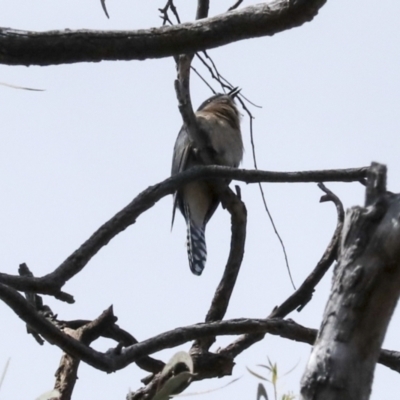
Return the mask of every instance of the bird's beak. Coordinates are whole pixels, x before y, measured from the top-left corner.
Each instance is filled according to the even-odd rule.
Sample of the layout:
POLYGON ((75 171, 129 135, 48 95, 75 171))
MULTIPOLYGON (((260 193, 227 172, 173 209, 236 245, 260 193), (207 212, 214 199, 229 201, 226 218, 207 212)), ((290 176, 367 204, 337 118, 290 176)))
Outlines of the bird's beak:
POLYGON ((228 96, 232 99, 233 99, 240 93, 241 89, 242 88, 236 87, 232 89, 228 94, 228 96))

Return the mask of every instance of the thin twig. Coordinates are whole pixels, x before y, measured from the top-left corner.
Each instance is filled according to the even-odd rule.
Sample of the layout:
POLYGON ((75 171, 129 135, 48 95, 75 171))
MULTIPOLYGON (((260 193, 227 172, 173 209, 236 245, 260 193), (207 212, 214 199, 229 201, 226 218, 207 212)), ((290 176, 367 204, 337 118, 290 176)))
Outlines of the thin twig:
POLYGON ((343 228, 344 216, 344 209, 340 199, 323 184, 319 182, 318 187, 327 194, 321 197, 321 202, 331 201, 335 204, 337 212, 337 225, 331 240, 326 250, 314 269, 296 291, 283 303, 278 307, 273 310, 269 317, 272 318, 284 318, 291 312, 296 309, 300 312, 310 300, 317 284, 319 283, 329 268, 337 258, 337 254, 340 237, 343 228))
POLYGON ((244 1, 242 0, 237 0, 235 4, 234 4, 230 7, 228 8, 228 12, 233 10, 239 7, 239 5, 244 1))
MULTIPOLYGON (((208 70, 212 78, 216 80, 220 83, 221 87, 224 92, 227 90, 229 91, 237 86, 234 85, 223 76, 219 71, 215 63, 206 50, 202 52, 206 58, 206 59, 210 61, 211 67, 197 52, 196 55, 201 61, 208 70)), ((241 93, 237 96, 240 97, 255 107, 259 108, 263 108, 248 99, 248 98, 241 93)))
POLYGON ((202 81, 206 84, 213 94, 216 94, 216 92, 213 88, 205 79, 191 64, 191 68, 202 81))
POLYGON ((226 90, 224 89, 228 89, 232 88, 228 85, 222 82, 214 72, 212 68, 203 58, 199 53, 196 53, 197 58, 200 60, 207 69, 209 72, 212 78, 213 79, 220 83, 222 89, 225 93, 226 90))
POLYGON ((99 0, 101 1, 101 5, 104 12, 108 19, 110 18, 107 10, 105 0, 99 0))
MULTIPOLYGON (((220 74, 213 60, 206 51, 202 51, 211 64, 211 66, 201 57, 199 53, 196 53, 196 55, 207 69, 211 75, 213 79, 217 80, 220 84, 225 93, 225 89, 231 90, 233 87, 231 83, 220 74), (224 80, 227 84, 223 84, 224 80)), ((159 17, 163 19, 163 25, 166 25, 167 21, 170 25, 174 25, 170 19, 168 13, 168 9, 171 8, 176 16, 178 23, 180 23, 179 14, 178 16, 177 10, 172 1, 168 0, 164 8, 159 9, 162 15, 159 17)), ((209 1, 199 0, 198 5, 196 19, 206 18, 208 14, 209 1)), ((216 91, 212 87, 196 69, 191 65, 190 69, 191 68, 209 88, 215 95, 216 91)), ((241 97, 251 104, 256 107, 262 108, 252 102, 242 94, 240 94, 241 97)), ((178 64, 178 57, 174 55, 175 62, 178 64)))
POLYGON ((181 22, 179 15, 177 11, 177 9, 174 4, 173 1, 174 0, 170 0, 170 6, 171 10, 173 13, 179 25, 181 22))
MULTIPOLYGON (((215 64, 212 58, 209 56, 207 51, 206 50, 202 52, 209 61, 210 61, 211 65, 211 70, 213 70, 217 79, 220 83, 222 79, 223 80, 229 85, 228 88, 230 88, 233 86, 224 78, 223 78, 215 64)), ((226 86, 222 86, 222 83, 221 85, 224 90, 226 86)))
POLYGON ((168 0, 166 4, 163 8, 159 8, 159 10, 162 15, 160 16, 163 20, 163 27, 168 22, 172 25, 173 25, 172 21, 170 19, 168 13, 168 11, 170 8, 175 17, 179 25, 181 22, 177 10, 173 2, 173 0, 168 0))
MULTIPOLYGON (((268 207, 263 189, 261 183, 258 183, 263 203, 269 219, 273 228, 274 232, 280 243, 284 256, 286 266, 293 289, 296 290, 296 288, 291 274, 286 248, 282 239, 277 229, 273 218, 268 207)), ((258 170, 255 147, 253 129, 253 121, 254 117, 248 109, 244 103, 239 97, 239 100, 243 108, 247 113, 249 117, 250 125, 250 137, 252 149, 252 153, 254 168, 258 170)))

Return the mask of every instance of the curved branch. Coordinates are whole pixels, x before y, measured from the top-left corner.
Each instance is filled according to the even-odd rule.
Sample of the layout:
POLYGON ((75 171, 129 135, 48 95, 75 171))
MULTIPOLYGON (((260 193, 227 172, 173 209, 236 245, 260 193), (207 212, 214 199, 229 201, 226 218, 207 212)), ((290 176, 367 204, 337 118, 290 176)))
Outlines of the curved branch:
MULTIPOLYGON (((304 327, 291 320, 273 319, 236 319, 211 323, 204 323, 175 329, 161 334, 121 350, 119 347, 113 351, 102 353, 91 348, 65 334, 42 316, 38 314, 32 306, 16 291, 0 284, 0 298, 25 322, 38 332, 50 343, 56 345, 69 354, 78 358, 97 369, 107 372, 112 372, 121 369, 145 356, 167 348, 172 348, 190 341, 209 336, 232 335, 247 333, 268 333, 301 342, 313 344, 317 333, 316 330, 304 327)), ((400 372, 400 359, 398 353, 384 350, 378 362, 400 372)))
MULTIPOLYGON (((320 202, 331 201, 335 204, 338 216, 337 226, 330 242, 322 257, 314 269, 296 291, 278 307, 274 309, 268 318, 283 318, 296 309, 301 310, 311 299, 314 289, 337 257, 338 247, 343 226, 344 220, 344 212, 342 203, 336 195, 325 187, 321 182, 317 185, 327 194, 321 197, 320 202)), ((229 355, 235 357, 246 349, 264 338, 265 334, 247 334, 239 338, 222 350, 221 354, 229 355)))
POLYGON ((224 274, 215 294, 209 311, 206 317, 206 322, 212 322, 222 320, 226 312, 229 302, 239 271, 243 259, 246 234, 247 212, 244 204, 229 188, 222 196, 221 200, 224 207, 228 210, 231 215, 232 225, 232 234, 230 252, 224 274))
POLYGON ((150 58, 160 58, 173 56, 179 54, 187 54, 221 46, 241 40, 265 36, 271 36, 279 32, 300 26, 314 18, 327 0, 273 0, 266 3, 251 6, 238 10, 231 11, 215 17, 178 25, 132 31, 95 31, 83 30, 75 31, 67 30, 63 31, 31 32, 5 28, 0 28, 0 63, 10 65, 55 65, 82 62, 97 62, 107 60, 142 60, 150 58))
POLYGON ((316 286, 321 280, 329 268, 337 258, 338 247, 343 226, 344 220, 344 211, 343 206, 339 198, 322 184, 321 183, 317 185, 327 194, 322 196, 320 202, 331 201, 335 204, 337 211, 337 225, 331 240, 322 257, 314 269, 305 280, 302 284, 287 300, 274 310, 269 317, 272 318, 283 318, 296 309, 300 312, 311 299, 316 286))
POLYGON ((98 369, 109 372, 113 371, 111 360, 103 354, 94 350, 75 339, 72 338, 63 332, 45 318, 37 313, 33 306, 28 303, 18 292, 0 283, 0 299, 5 303, 26 323, 50 343, 56 345, 67 353, 77 357, 98 369))
MULTIPOLYGON (((227 209, 231 215, 232 234, 231 239, 230 252, 223 276, 217 288, 209 310, 206 317, 206 322, 215 322, 223 319, 227 310, 229 303, 239 272, 243 258, 245 245, 247 218, 247 211, 243 202, 228 188, 220 191, 220 196, 223 207, 227 209)), ((215 340, 214 336, 195 342, 192 347, 192 352, 204 351, 208 350, 215 340)))
MULTIPOLYGON (((116 318, 113 314, 112 306, 105 311, 94 321, 89 321, 84 325, 75 330, 71 329, 64 329, 65 333, 83 344, 88 345, 100 337, 103 332, 114 325, 116 318)), ((56 378, 54 389, 59 391, 60 395, 60 400, 70 400, 77 378, 78 370, 80 362, 80 359, 71 355, 64 353, 61 359, 60 364, 55 374, 56 378)))
MULTIPOLYGON (((120 345, 127 347, 139 343, 135 337, 125 330, 124 330, 114 323, 114 324, 103 331, 101 335, 102 337, 111 339, 115 341, 120 345)), ((157 359, 153 358, 149 356, 145 356, 142 358, 140 358, 135 362, 138 367, 150 373, 155 374, 161 371, 165 365, 165 363, 157 359)), ((60 325, 76 330, 92 322, 88 320, 74 320, 72 321, 58 321, 60 325)))
POLYGON ((141 214, 149 209, 158 201, 165 196, 173 193, 182 186, 194 180, 215 178, 234 179, 248 183, 269 182, 281 183, 296 182, 326 182, 330 181, 349 182, 362 180, 366 175, 368 168, 293 172, 275 172, 255 170, 241 170, 233 168, 216 166, 209 166, 205 167, 195 167, 180 174, 176 175, 148 188, 141 193, 129 204, 103 225, 85 242, 75 251, 54 271, 40 278, 23 277, 0 273, 0 282, 8 285, 20 291, 31 291, 59 296, 61 287, 70 279, 82 270, 95 254, 118 234, 134 223, 141 214))

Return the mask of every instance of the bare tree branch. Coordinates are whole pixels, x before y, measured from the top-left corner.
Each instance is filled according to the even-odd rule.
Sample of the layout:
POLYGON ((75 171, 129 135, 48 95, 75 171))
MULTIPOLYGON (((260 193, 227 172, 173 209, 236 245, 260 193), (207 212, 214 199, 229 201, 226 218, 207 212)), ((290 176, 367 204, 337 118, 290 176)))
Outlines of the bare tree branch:
POLYGON ((379 356, 378 360, 378 364, 379 363, 399 373, 400 373, 400 352, 382 349, 379 356))
POLYGON ((247 7, 211 18, 175 26, 166 26, 144 30, 130 31, 91 31, 87 30, 73 31, 30 32, 6 28, 0 28, 0 63, 10 65, 55 65, 82 62, 97 62, 105 60, 142 60, 150 58, 160 58, 173 56, 179 54, 188 54, 225 45, 236 41, 265 36, 271 36, 279 32, 300 26, 314 18, 327 0, 304 0, 300 1, 284 0, 273 0, 268 2, 247 7))
MULTIPOLYGON (((206 322, 212 322, 222 320, 227 310, 229 303, 237 278, 243 258, 244 252, 246 234, 247 212, 244 203, 228 188, 221 192, 220 196, 223 207, 227 209, 231 215, 232 234, 231 239, 230 254, 224 272, 223 276, 217 288, 210 308, 206 317, 206 322)), ((199 351, 206 352, 215 340, 212 336, 195 342, 192 347, 191 354, 199 351)))
POLYGON ((320 202, 330 201, 334 202, 338 215, 337 226, 330 242, 321 259, 314 269, 302 284, 289 298, 271 313, 270 318, 283 318, 293 311, 297 308, 300 312, 310 300, 315 288, 321 280, 329 268, 337 258, 338 247, 344 220, 344 211, 342 203, 336 195, 325 187, 323 184, 317 185, 327 194, 321 198, 320 202))
POLYGON ((99 0, 101 1, 101 5, 103 10, 105 14, 108 19, 110 18, 107 10, 105 0, 99 0))
POLYGON ((210 308, 206 318, 206 322, 212 322, 222 320, 227 310, 232 292, 235 285, 241 264, 243 259, 246 234, 247 212, 244 204, 229 188, 224 194, 221 199, 223 206, 231 213, 232 229, 232 234, 229 258, 221 281, 217 289, 210 308))
POLYGON ((42 316, 38 314, 34 308, 16 291, 0 283, 0 299, 10 307, 22 320, 36 331, 50 343, 56 345, 68 353, 79 358, 98 369, 110 372, 114 371, 109 359, 101 353, 90 348, 62 332, 54 325, 42 316))
POLYGON ((196 118, 193 110, 190 93, 190 65, 194 55, 179 55, 177 65, 178 77, 175 83, 175 88, 178 101, 178 107, 182 117, 183 123, 187 130, 189 136, 192 142, 195 143, 195 147, 202 151, 206 146, 206 136, 199 130, 196 118))
POLYGON ((168 10, 171 9, 171 10, 174 15, 176 19, 179 24, 181 23, 178 12, 173 2, 173 0, 167 0, 167 2, 164 8, 160 8, 159 10, 161 13, 162 14, 161 17, 163 20, 163 25, 166 25, 167 22, 173 25, 172 21, 170 19, 168 14, 168 10))
MULTIPOLYGON (((104 353, 99 352, 68 336, 36 312, 32 306, 17 292, 0 284, 0 298, 24 321, 31 326, 45 338, 48 342, 56 345, 69 354, 76 357, 97 369, 108 372, 112 372, 121 369, 130 364, 137 361, 145 356, 167 348, 171 348, 199 338, 210 336, 229 335, 248 333, 269 333, 293 340, 312 344, 316 335, 316 330, 303 327, 291 320, 273 319, 239 319, 193 325, 169 331, 123 349, 119 345, 115 350, 104 353)), ((380 362, 395 370, 400 371, 400 359, 397 353, 386 351, 382 356, 380 362)), ((229 356, 222 354, 211 355, 207 353, 199 356, 199 361, 212 357, 221 360, 229 360, 229 356)), ((212 366, 208 365, 205 369, 205 377, 212 377, 212 366)), ((222 376, 223 370, 219 364, 218 375, 213 376, 222 376)), ((202 379, 200 375, 197 379, 202 379)))
MULTIPOLYGON (((67 332, 71 336, 79 341, 84 342, 85 336, 81 335, 89 329, 93 331, 91 327, 93 324, 100 323, 106 315, 111 318, 112 308, 110 308, 101 316, 96 321, 86 320, 63 321, 58 319, 49 306, 45 305, 41 296, 34 293, 28 292, 25 295, 29 304, 34 308, 36 313, 44 318, 60 330, 67 332), (76 333, 70 334, 71 330, 76 333)), ((100 336, 114 340, 121 346, 127 347, 139 343, 132 335, 115 324, 117 318, 113 317, 113 324, 107 324, 104 328, 103 324, 100 332, 100 336)), ((136 364, 142 369, 155 374, 161 371, 165 364, 161 361, 145 355, 144 357, 137 360, 136 364)), ((27 329, 28 333, 32 334, 38 343, 42 346, 44 342, 40 335, 40 332, 35 331, 32 327, 27 324, 27 329)), ((23 276, 34 276, 25 264, 20 264, 19 273, 23 276)), ((74 361, 67 359, 66 363, 70 366, 72 373, 74 361)))
MULTIPOLYGON (((70 400, 77 379, 77 375, 80 359, 68 354, 63 354, 60 363, 60 365, 55 374, 56 378, 54 389, 59 391, 61 395, 59 400, 70 400)), ((116 318, 113 314, 112 307, 111 307, 105 311, 95 320, 91 321, 75 330, 66 328, 63 332, 88 346, 92 342, 102 335, 103 331, 114 325, 116 318)))
MULTIPOLYGON (((267 203, 265 194, 261 182, 258 185, 265 210, 270 221, 272 227, 277 238, 279 242, 283 253, 286 266, 289 278, 291 283, 294 290, 296 290, 295 284, 293 280, 290 268, 289 261, 285 245, 283 240, 279 232, 271 212, 267 203)), ((239 100, 243 108, 247 113, 249 117, 250 133, 250 139, 252 151, 253 165, 256 170, 258 170, 257 158, 256 153, 253 129, 253 120, 254 118, 241 98, 239 100)))
MULTIPOLYGON (((116 324, 114 324, 103 331, 101 335, 102 337, 114 340, 120 345, 124 347, 129 347, 140 342, 128 332, 121 328, 116 324)), ((135 361, 137 366, 145 371, 155 374, 161 371, 164 367, 165 363, 161 361, 146 355, 142 357, 135 361)), ((87 324, 92 321, 86 320, 76 320, 74 321, 59 321, 60 325, 67 327, 71 329, 77 329, 87 324)))
MULTIPOLYGON (((115 323, 111 326, 108 326, 105 330, 100 333, 102 337, 111 339, 117 342, 120 346, 127 347, 139 343, 137 339, 128 332, 122 329, 115 323)), ((157 359, 150 357, 146 355, 136 361, 137 366, 145 371, 155 374, 161 371, 165 365, 165 363, 157 359)), ((60 320, 58 322, 60 326, 65 327, 76 330, 92 322, 88 320, 84 320, 64 321, 60 320)))
POLYGON ((371 167, 368 169, 367 176, 367 184, 365 198, 365 207, 371 206, 379 201, 382 196, 386 194, 387 167, 384 165, 376 163, 372 163, 371 167))
POLYGON ((244 0, 237 0, 232 6, 228 8, 228 11, 231 11, 237 9, 243 1, 244 0))
MULTIPOLYGON (((343 206, 338 197, 326 188, 322 183, 318 186, 327 194, 319 201, 333 201, 336 207, 338 216, 337 226, 330 242, 321 259, 311 273, 294 293, 278 307, 274 309, 268 318, 283 318, 296 309, 300 310, 310 301, 314 289, 337 257, 338 246, 340 239, 340 235, 343 228, 344 214, 343 206)), ((220 353, 235 357, 255 343, 263 339, 265 334, 248 334, 242 336, 222 350, 220 353)))
POLYGON ((168 0, 170 5, 170 8, 174 15, 179 25, 181 22, 180 18, 175 5, 174 4, 173 0, 168 0))
POLYGON ((293 172, 275 172, 255 170, 241 170, 233 168, 217 166, 208 166, 204 167, 196 167, 167 179, 162 182, 148 188, 141 193, 129 204, 103 225, 85 242, 75 251, 57 268, 52 272, 40 278, 21 277, 0 273, 0 282, 21 291, 32 291, 39 293, 54 295, 61 299, 68 298, 70 303, 72 297, 60 291, 61 287, 70 279, 82 270, 95 254, 118 234, 134 223, 141 214, 153 206, 159 200, 167 195, 174 193, 177 189, 191 181, 202 179, 234 179, 248 183, 265 182, 285 183, 292 182, 327 182, 331 181, 350 182, 359 181, 366 176, 368 168, 293 172))
POLYGON ((243 332, 263 332, 267 331, 277 335, 286 337, 293 340, 302 341, 311 340, 311 330, 304 328, 292 321, 286 321, 282 323, 281 319, 270 320, 242 319, 234 319, 236 320, 221 321, 210 323, 198 324, 182 328, 178 328, 164 333, 125 349, 122 349, 121 354, 115 361, 115 366, 120 369, 133 362, 137 357, 157 352, 166 348, 171 348, 202 337, 239 334, 243 332))
POLYGON ((196 15, 196 20, 207 18, 209 10, 209 0, 198 0, 197 10, 196 15))

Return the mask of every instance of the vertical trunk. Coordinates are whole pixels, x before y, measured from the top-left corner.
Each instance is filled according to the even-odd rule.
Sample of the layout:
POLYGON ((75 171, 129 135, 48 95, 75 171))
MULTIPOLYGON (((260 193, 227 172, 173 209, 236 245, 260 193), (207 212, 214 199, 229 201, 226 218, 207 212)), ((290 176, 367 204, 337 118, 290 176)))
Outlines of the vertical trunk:
POLYGON ((347 211, 338 258, 338 263, 335 269, 330 297, 327 304, 320 330, 301 383, 301 399, 306 400, 364 400, 369 399, 375 366, 386 331, 400 293, 400 196, 386 192, 386 167, 373 163, 369 172, 365 207, 354 207, 347 211))

